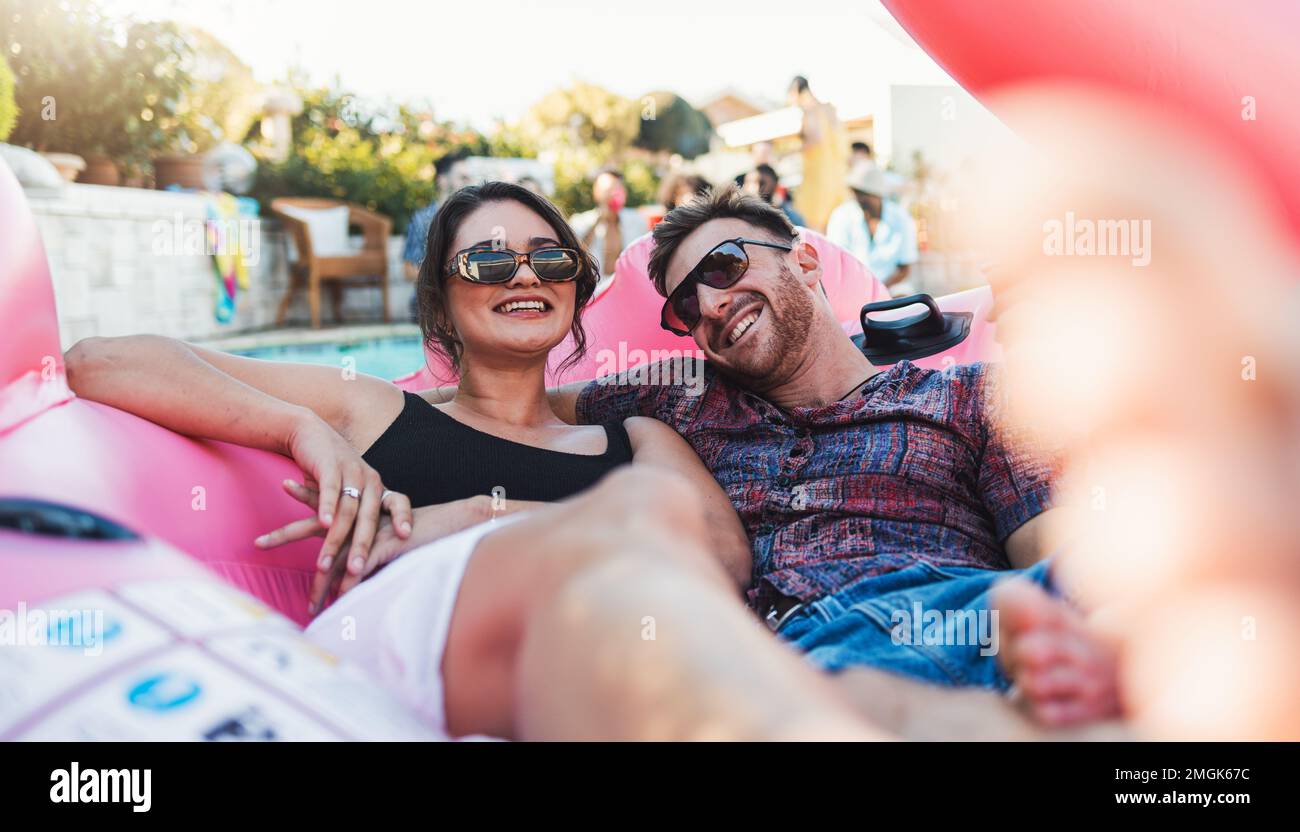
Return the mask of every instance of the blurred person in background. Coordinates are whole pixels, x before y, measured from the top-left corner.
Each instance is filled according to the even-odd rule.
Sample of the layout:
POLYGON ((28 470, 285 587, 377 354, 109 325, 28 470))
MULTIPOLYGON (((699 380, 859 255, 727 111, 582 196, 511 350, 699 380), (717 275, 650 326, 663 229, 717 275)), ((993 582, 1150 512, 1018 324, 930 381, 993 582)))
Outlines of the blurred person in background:
POLYGON ((804 217, 794 208, 785 188, 781 186, 778 174, 772 166, 767 164, 760 164, 744 176, 741 184, 744 191, 758 196, 768 203, 780 209, 795 226, 805 226, 804 217))
POLYGON ((622 174, 614 168, 606 168, 599 172, 594 181, 592 193, 597 207, 571 216, 570 223, 581 243, 597 260, 602 278, 612 277, 618 257, 628 244, 645 234, 648 229, 646 218, 637 210, 627 207, 628 190, 622 174))
POLYGON ((524 176, 518 180, 518 184, 522 187, 539 196, 546 196, 545 191, 540 182, 530 176, 524 176))
POLYGON ((666 213, 692 197, 702 195, 712 187, 708 181, 699 175, 678 173, 671 175, 664 180, 659 193, 659 199, 664 208, 666 213))
MULTIPOLYGON (((432 202, 414 212, 408 222, 402 255, 404 276, 409 281, 416 282, 426 248, 429 231, 438 209, 439 202, 436 197, 432 202)), ((444 155, 435 162, 437 192, 445 199, 465 184, 451 175, 453 166, 468 154, 463 148, 444 155)), ((418 302, 414 290, 409 305, 411 320, 418 320, 418 302)))
POLYGON ((663 210, 650 215, 647 228, 652 229, 667 213, 685 201, 708 192, 711 187, 709 181, 698 175, 679 173, 674 173, 665 178, 661 185, 658 197, 663 210))
POLYGON ((832 105, 820 101, 811 92, 807 79, 797 75, 792 81, 788 90, 788 103, 801 109, 803 114, 801 131, 802 145, 802 181, 796 194, 795 206, 805 219, 805 226, 818 231, 825 231, 831 213, 843 198, 843 173, 847 165, 845 149, 848 145, 847 135, 832 105))
POLYGON ((888 188, 884 173, 873 163, 859 163, 850 172, 845 182, 853 195, 831 213, 826 233, 828 239, 851 253, 868 267, 874 275, 886 285, 895 297, 917 292, 915 281, 909 279, 911 266, 919 260, 915 225, 911 216, 895 202, 887 199, 888 188))
POLYGON ((857 141, 850 146, 849 167, 851 169, 862 163, 867 163, 876 164, 873 148, 867 142, 857 141))

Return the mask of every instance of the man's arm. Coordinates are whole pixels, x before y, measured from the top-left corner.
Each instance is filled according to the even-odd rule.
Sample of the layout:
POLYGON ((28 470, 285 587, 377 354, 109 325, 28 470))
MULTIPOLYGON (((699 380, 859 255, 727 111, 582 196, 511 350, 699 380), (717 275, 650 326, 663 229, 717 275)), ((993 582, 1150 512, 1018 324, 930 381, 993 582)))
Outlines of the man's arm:
POLYGON ((1029 519, 1006 538, 1004 546, 1008 559, 1015 569, 1026 569, 1058 551, 1059 546, 1052 543, 1050 536, 1047 532, 1050 528, 1054 518, 1059 516, 1063 510, 1056 508, 1046 510, 1029 519))
POLYGON ((635 416, 651 416, 669 422, 663 415, 686 395, 697 397, 703 393, 705 378, 702 362, 690 357, 667 359, 661 362, 640 364, 627 370, 604 376, 595 381, 572 383, 548 390, 549 404, 560 419, 572 424, 603 424, 622 421, 635 416))
POLYGON ((1014 568, 1025 568, 1039 562, 1060 546, 1048 533, 1062 513, 1053 506, 1056 466, 1052 454, 1024 432, 1013 430, 1005 418, 996 365, 970 365, 961 369, 964 382, 973 385, 974 403, 984 440, 978 463, 978 484, 982 499, 992 520, 995 534, 1002 543, 1008 559, 1014 568))

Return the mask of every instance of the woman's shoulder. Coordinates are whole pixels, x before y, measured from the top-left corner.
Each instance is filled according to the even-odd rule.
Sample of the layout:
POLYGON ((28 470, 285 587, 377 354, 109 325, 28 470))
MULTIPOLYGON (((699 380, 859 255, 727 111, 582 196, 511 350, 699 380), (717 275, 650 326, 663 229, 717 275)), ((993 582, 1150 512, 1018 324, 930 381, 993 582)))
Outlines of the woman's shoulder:
POLYGON ((368 375, 358 375, 341 383, 355 385, 342 393, 343 411, 340 417, 339 431, 355 448, 365 448, 374 442, 401 413, 405 405, 402 390, 389 381, 368 375))

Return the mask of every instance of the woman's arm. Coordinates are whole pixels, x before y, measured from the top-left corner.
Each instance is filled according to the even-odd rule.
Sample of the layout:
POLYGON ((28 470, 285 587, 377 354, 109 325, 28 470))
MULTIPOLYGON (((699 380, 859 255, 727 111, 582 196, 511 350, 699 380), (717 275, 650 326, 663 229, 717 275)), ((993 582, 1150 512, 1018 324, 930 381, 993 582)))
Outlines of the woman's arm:
POLYGON ((738 515, 728 497, 691 447, 671 428, 659 421, 646 417, 632 417, 624 421, 633 447, 634 464, 649 464, 667 468, 687 478, 701 493, 712 538, 712 551, 740 589, 748 589, 752 579, 752 552, 748 538, 738 515))
POLYGON ((327 367, 266 362, 234 356, 155 336, 133 336, 121 338, 90 338, 77 343, 64 356, 70 386, 79 396, 122 409, 183 434, 268 450, 291 457, 319 487, 321 496, 316 519, 291 524, 294 533, 280 536, 287 541, 312 534, 311 522, 329 529, 320 557, 333 559, 350 533, 354 542, 347 561, 367 554, 382 507, 392 512, 401 535, 410 529, 409 504, 402 495, 392 495, 380 505, 383 486, 378 474, 361 459, 358 449, 368 447, 400 412, 404 400, 399 389, 378 379, 327 367), (360 489, 361 499, 339 499, 344 486, 360 489))
POLYGON ((308 411, 321 419, 356 447, 366 448, 400 412, 404 400, 398 388, 379 379, 330 367, 264 361, 231 355, 158 336, 142 335, 113 338, 88 338, 77 343, 64 355, 69 382, 77 395, 122 409, 181 433, 286 453, 288 439, 308 418, 308 411))

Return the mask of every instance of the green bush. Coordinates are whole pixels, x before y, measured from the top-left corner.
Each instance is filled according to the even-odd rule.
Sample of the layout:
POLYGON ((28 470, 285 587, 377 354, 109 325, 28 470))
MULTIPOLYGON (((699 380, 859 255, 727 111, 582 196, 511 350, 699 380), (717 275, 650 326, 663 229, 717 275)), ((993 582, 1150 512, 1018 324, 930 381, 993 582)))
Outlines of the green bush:
POLYGON ((544 153, 554 161, 555 191, 551 198, 566 216, 595 207, 590 187, 596 174, 605 165, 617 166, 624 174, 628 189, 628 204, 634 206, 654 202, 658 187, 658 177, 650 165, 629 153, 640 128, 638 103, 591 84, 579 82, 571 87, 551 92, 529 110, 520 122, 493 138, 493 150, 499 155, 536 157, 544 153))
POLYGON ((18 112, 14 92, 14 79, 3 54, 0 54, 0 142, 5 142, 11 133, 16 122, 18 112))
POLYGON ((63 0, 57 4, 31 0, 0 0, 0 20, 5 20, 7 48, 16 80, 15 95, 20 115, 9 140, 36 149, 108 156, 130 173, 144 167, 155 152, 167 147, 173 136, 171 127, 193 81, 189 73, 193 52, 183 32, 172 22, 111 21, 94 0, 63 0))
MULTIPOLYGON (((293 143, 288 160, 277 163, 262 160, 253 194, 267 212, 271 199, 282 196, 313 196, 333 198, 356 203, 394 219, 394 232, 403 233, 412 213, 432 201, 436 193, 435 161, 447 153, 462 148, 471 155, 486 155, 489 151, 488 141, 474 131, 459 131, 401 106, 369 109, 351 94, 333 89, 297 90, 305 105, 292 124, 293 143)), ((248 133, 255 136, 259 126, 254 124, 248 133)))
POLYGON ((648 150, 677 154, 690 160, 708 151, 713 133, 713 128, 706 115, 675 94, 668 92, 656 92, 643 97, 639 132, 635 141, 635 146, 648 150))

